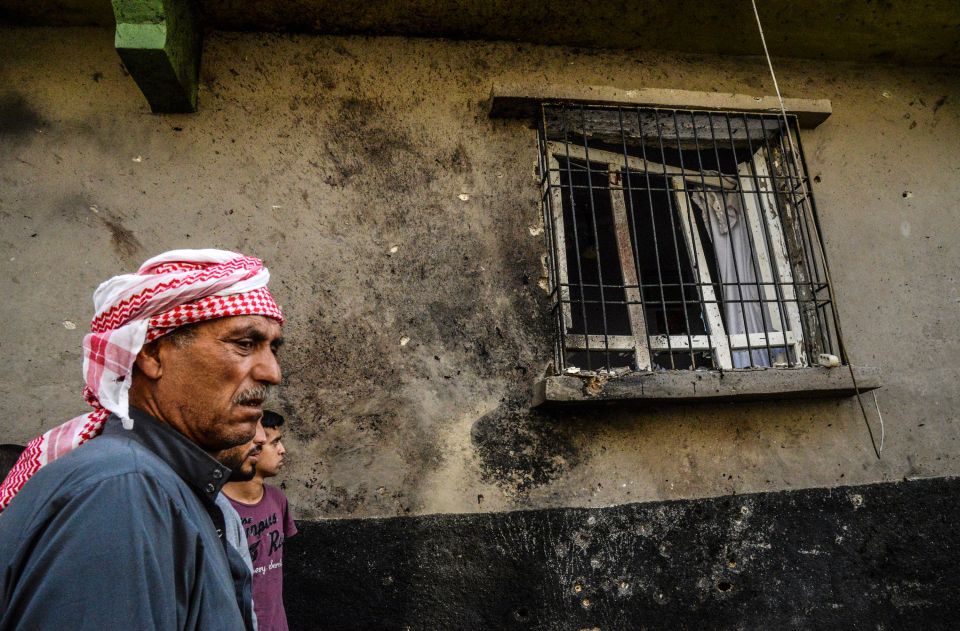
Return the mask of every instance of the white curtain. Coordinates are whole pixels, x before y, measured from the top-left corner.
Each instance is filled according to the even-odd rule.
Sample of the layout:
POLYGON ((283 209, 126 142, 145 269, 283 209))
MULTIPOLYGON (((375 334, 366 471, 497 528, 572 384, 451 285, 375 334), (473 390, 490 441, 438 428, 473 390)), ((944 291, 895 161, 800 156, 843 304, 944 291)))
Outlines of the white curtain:
MULTIPOLYGON (((741 206, 741 193, 736 190, 722 191, 711 189, 700 191, 693 191, 688 195, 701 212, 701 216, 710 236, 716 256, 723 303, 726 332, 730 335, 749 333, 763 333, 767 330, 776 331, 781 328, 778 321, 773 322, 768 309, 765 322, 756 278, 754 253, 750 243, 749 226, 741 206)), ((731 350, 733 368, 772 366, 771 351, 774 360, 782 362, 783 348, 769 349, 731 350)))

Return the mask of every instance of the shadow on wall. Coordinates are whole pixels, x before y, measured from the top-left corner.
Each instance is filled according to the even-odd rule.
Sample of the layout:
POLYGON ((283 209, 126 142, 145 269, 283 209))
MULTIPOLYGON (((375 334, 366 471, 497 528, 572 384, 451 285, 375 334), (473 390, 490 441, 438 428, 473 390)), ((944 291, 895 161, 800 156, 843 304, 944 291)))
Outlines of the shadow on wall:
POLYGON ((36 129, 43 126, 45 121, 41 117, 29 104, 23 96, 13 91, 8 91, 0 95, 0 135, 10 142, 23 141, 36 133, 36 129))

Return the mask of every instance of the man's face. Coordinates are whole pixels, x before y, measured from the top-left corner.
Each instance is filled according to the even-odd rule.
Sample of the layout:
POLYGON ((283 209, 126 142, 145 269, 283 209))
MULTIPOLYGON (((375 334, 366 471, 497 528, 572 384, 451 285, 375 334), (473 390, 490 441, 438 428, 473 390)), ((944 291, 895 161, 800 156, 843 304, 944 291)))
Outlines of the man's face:
POLYGON ((257 470, 257 464, 263 447, 267 439, 262 424, 258 422, 253 440, 248 443, 225 450, 214 455, 215 459, 232 470, 228 481, 247 481, 253 479, 257 470))
POLYGON ((285 456, 285 448, 282 442, 282 433, 281 428, 265 428, 265 435, 266 440, 259 458, 257 469, 264 477, 272 477, 277 475, 284 464, 285 456))
POLYGON ((269 386, 279 384, 282 374, 275 354, 282 342, 280 323, 268 317, 246 315, 220 318, 197 324, 184 344, 158 339, 159 377, 154 381, 152 397, 160 417, 206 451, 213 453, 252 441, 262 413, 262 406, 269 386))

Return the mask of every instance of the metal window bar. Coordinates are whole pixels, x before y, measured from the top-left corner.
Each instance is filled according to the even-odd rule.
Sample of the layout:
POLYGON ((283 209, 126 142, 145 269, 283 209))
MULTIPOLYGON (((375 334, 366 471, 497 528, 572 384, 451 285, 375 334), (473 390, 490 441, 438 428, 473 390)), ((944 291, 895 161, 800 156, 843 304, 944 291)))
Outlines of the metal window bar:
MULTIPOLYGON (((814 250, 814 262, 820 261, 817 270, 817 285, 814 291, 815 295, 826 292, 826 298, 820 303, 819 310, 824 311, 826 306, 830 304, 830 314, 823 313, 821 317, 823 324, 823 334, 827 351, 832 354, 839 352, 839 343, 835 345, 836 313, 832 307, 833 303, 832 289, 828 282, 826 254, 822 239, 816 243, 820 246, 814 250), (823 274, 821 279, 820 271, 821 267, 823 274)), ((802 148, 799 143, 795 143, 800 155, 790 162, 798 172, 798 187, 794 192, 799 206, 804 209, 803 217, 807 232, 812 232, 817 235, 821 234, 818 216, 815 207, 815 201, 811 193, 805 197, 802 192, 804 186, 810 191, 810 181, 806 174, 805 161, 802 148)), ((842 357, 843 362, 846 358, 842 357)))
MULTIPOLYGON (((791 329, 787 327, 784 311, 791 307, 786 302, 781 287, 773 279, 778 275, 774 267, 778 252, 773 246, 770 234, 775 224, 779 229, 779 220, 774 217, 760 218, 759 214, 763 208, 760 183, 757 177, 756 157, 760 154, 754 147, 752 138, 748 132, 746 137, 749 159, 738 168, 741 178, 740 197, 741 205, 745 215, 744 220, 749 222, 750 228, 747 233, 750 240, 751 260, 756 283, 757 299, 765 331, 772 331, 779 324, 783 337, 783 351, 789 364, 789 353, 788 334, 791 329), (744 184, 752 186, 749 190, 744 184)), ((742 112, 739 119, 743 122, 745 128, 749 127, 749 120, 742 112)), ((768 345, 764 350, 769 359, 771 351, 777 350, 768 345)), ((727 125, 729 129, 732 117, 727 117, 727 125)), ((761 120, 761 129, 765 128, 761 120)))
MULTIPOLYGON (((701 150, 699 135, 692 111, 689 115, 691 119, 691 127, 693 135, 696 161, 701 172, 700 181, 701 189, 707 190, 706 180, 703 174, 704 168, 701 150)), ((707 229, 710 234, 713 234, 713 218, 709 212, 705 214, 706 218, 707 229)), ((725 328, 723 334, 725 338, 726 348, 727 355, 731 346, 731 338, 728 330, 725 328)), ((717 297, 713 308, 719 313, 720 309, 719 296, 717 297)), ((723 285, 719 285, 719 295, 723 296, 723 285)), ((724 368, 722 364, 717 368, 724 368)), ((719 157, 717 161, 719 165, 719 157)))
MULTIPOLYGON (((618 168, 624 201, 623 213, 627 220, 625 240, 621 238, 621 228, 617 229, 619 242, 626 241, 629 245, 630 261, 621 261, 624 271, 624 283, 636 282, 637 290, 625 294, 625 298, 632 303, 630 307, 630 319, 634 334, 636 347, 634 351, 635 361, 634 367, 638 370, 650 370, 652 366, 650 354, 651 340, 646 322, 643 274, 639 264, 639 255, 637 239, 630 239, 629 235, 637 233, 632 186, 627 157, 627 143, 623 123, 623 110, 618 106, 617 111, 620 130, 620 138, 624 158, 622 172, 618 168)), ((621 244, 621 258, 624 254, 624 249, 621 244)), ((621 210, 618 205, 616 211, 619 216, 621 210)))
MULTIPOLYGON (((587 315, 587 302, 582 270, 580 241, 577 226, 575 219, 577 210, 573 193, 573 182, 568 144, 565 164, 568 187, 566 198, 561 195, 561 200, 569 198, 570 214, 574 219, 571 223, 573 240, 575 245, 574 251, 575 255, 577 284, 579 291, 580 310, 584 329, 587 340, 586 351, 587 369, 592 369, 589 340, 589 327, 587 315)), ((562 211, 559 218, 561 222, 566 221, 562 211)), ((564 247, 568 247, 565 242, 564 247)), ((571 309, 573 305, 571 300, 571 309)))
MULTIPOLYGON (((743 290, 744 284, 740 277, 740 269, 741 267, 739 259, 742 254, 738 256, 735 249, 731 249, 731 256, 733 264, 734 273, 734 280, 737 291, 737 296, 734 300, 738 306, 745 324, 747 321, 746 305, 743 296, 743 290)), ((719 164, 721 159, 720 154, 721 146, 717 139, 714 112, 707 113, 710 124, 709 128, 711 133, 711 142, 715 158, 719 164)), ((724 225, 720 229, 725 228, 729 234, 731 227, 729 217, 725 211, 722 221, 724 225)), ((724 205, 726 208, 728 198, 728 194, 725 190, 721 189, 721 197, 724 205)), ((753 355, 752 348, 749 342, 749 335, 747 338, 747 351, 752 360, 753 355)), ((721 116, 720 121, 727 121, 727 116, 721 116)), ((731 340, 730 345, 733 345, 731 340)))
MULTIPOLYGON (((717 349, 716 354, 722 360, 717 368, 731 368, 732 357, 729 352, 733 345, 729 331, 727 327, 723 327, 723 332, 725 344, 717 349)), ((706 181, 702 174, 703 170, 700 155, 696 121, 691 112, 690 117, 690 127, 693 133, 695 153, 701 173, 700 182, 703 190, 707 190, 706 181)), ((706 304, 705 309, 709 314, 712 329, 721 327, 717 322, 722 320, 718 299, 715 295, 713 308, 706 304)), ((677 142, 680 143, 679 131, 680 127, 677 117, 677 111, 673 109, 672 114, 677 132, 677 142)), ((698 275, 698 280, 705 270, 705 265, 695 265, 698 275)), ((734 256, 734 269, 737 274, 736 284, 739 288, 740 283, 738 267, 734 256)), ((720 191, 722 199, 726 199, 726 191, 721 181, 720 191)), ((679 163, 684 167, 683 151, 679 155, 679 163)), ((687 216, 692 222, 693 216, 692 211, 688 209, 687 216)), ((683 194, 689 200, 689 192, 684 186, 683 194)), ((713 130, 713 121, 709 118, 711 133, 713 130)), ((710 213, 706 212, 707 221, 711 221, 710 213)), ((709 229, 712 235, 712 223, 708 223, 709 229)), ((750 340, 749 334, 746 339, 749 348, 750 340)), ((709 297, 710 290, 706 288, 706 292, 709 297)), ((729 220, 726 226, 729 232, 729 220)), ((720 295, 723 295, 722 284, 720 295)), ((692 224, 690 231, 694 232, 692 224)), ((700 244, 699 238, 695 243, 700 244)), ((700 290, 703 297, 704 290, 700 290)))
POLYGON ((784 125, 776 114, 552 104, 543 106, 538 135, 548 288, 556 328, 555 365, 558 372, 633 370, 724 369, 810 365, 820 352, 836 349, 836 317, 818 219, 801 147, 795 156, 786 148, 784 125), (718 212, 707 193, 712 191, 724 206, 718 212), (742 322, 728 320, 737 312, 742 322))
POLYGON ((554 201, 554 194, 559 195, 559 190, 549 185, 553 176, 552 161, 548 159, 546 148, 546 135, 543 130, 543 119, 541 118, 538 136, 538 172, 540 176, 541 202, 543 210, 544 236, 547 254, 545 258, 547 273, 547 286, 549 297, 552 303, 552 314, 556 329, 559 333, 554 339, 554 366, 556 370, 562 370, 564 366, 564 333, 567 327, 564 317, 561 283, 559 269, 560 262, 557 254, 563 245, 563 237, 558 238, 554 220, 556 209, 554 201))
POLYGON ((802 255, 803 265, 802 271, 806 279, 805 295, 801 301, 807 314, 807 326, 817 332, 813 337, 811 357, 816 357, 819 353, 832 351, 832 336, 825 317, 821 313, 817 295, 824 284, 817 256, 817 248, 814 248, 803 203, 798 201, 802 175, 783 135, 777 138, 778 145, 775 149, 774 172, 780 171, 777 177, 780 181, 781 198, 792 220, 798 256, 802 255))
MULTIPOLYGON (((687 339, 691 366, 696 366, 692 345, 691 330, 686 298, 686 288, 684 280, 683 267, 680 257, 680 247, 677 241, 677 234, 674 216, 677 211, 678 204, 668 191, 667 199, 669 211, 667 214, 669 218, 673 243, 673 249, 677 270, 683 317, 687 339)), ((664 141, 661 116, 656 116, 657 135, 661 156, 664 152, 664 141)), ((672 353, 669 358, 672 369, 676 369, 675 359, 672 353)), ((688 254, 690 265, 695 265, 696 257, 688 254)), ((663 173, 668 183, 668 190, 670 181, 666 176, 667 167, 663 166, 663 173)), ((676 136, 679 145, 679 130, 675 127, 676 136)), ((688 252, 693 249, 688 243, 687 247, 688 252)), ((681 169, 683 168, 681 157, 681 169)), ((665 161, 661 160, 661 164, 665 161)))
MULTIPOLYGON (((779 326, 784 335, 783 351, 788 362, 790 356, 802 357, 801 343, 788 344, 787 337, 800 333, 800 340, 803 340, 798 311, 793 301, 795 297, 784 284, 792 281, 792 275, 786 267, 786 260, 779 217, 773 213, 767 214, 771 206, 768 199, 762 192, 767 183, 762 179, 766 169, 766 154, 762 148, 752 154, 747 171, 754 189, 754 195, 746 199, 746 210, 752 233, 757 236, 757 257, 763 280, 764 293, 762 297, 774 326, 779 326)), ((754 150, 751 142, 750 152, 754 150)))
MULTIPOLYGON (((748 237, 748 251, 746 257, 749 261, 753 274, 758 302, 763 294, 759 283, 762 277, 758 265, 758 253, 756 245, 756 237, 751 229, 747 229, 746 233, 748 237)), ((747 204, 743 189, 744 180, 740 179, 740 186, 735 194, 739 196, 739 200, 743 214, 747 213, 747 204)), ((763 331, 771 332, 771 325, 768 320, 762 301, 759 305, 759 309, 763 331)), ((736 152, 733 139, 731 116, 725 116, 725 121, 730 137, 731 149, 736 152)), ((753 350, 749 345, 749 336, 747 336, 748 346, 748 354, 753 362, 753 350)), ((746 140, 749 149, 750 134, 746 133, 746 140)), ((752 154, 748 149, 748 153, 752 159, 752 154)), ((741 221, 745 221, 745 217, 741 217, 741 221)), ((739 168, 737 176, 741 175, 739 168)), ((742 283, 741 288, 741 300, 742 296, 742 283)), ((767 352, 769 357, 769 348, 767 352)))
MULTIPOLYGON (((608 321, 607 316, 607 310, 605 298, 606 288, 603 281, 603 272, 601 262, 600 241, 597 226, 597 216, 593 185, 593 175, 589 153, 589 145, 587 140, 584 108, 581 104, 580 110, 581 120, 581 130, 583 137, 583 145, 585 152, 590 210, 590 217, 596 255, 596 264, 598 280, 603 336, 603 353, 606 366, 610 366, 608 321)), ((584 332, 589 340, 589 323, 584 321, 584 332)), ((589 352, 589 343, 587 356, 588 368, 592 367, 589 352)))
MULTIPOLYGON (((791 242, 781 220, 778 236, 784 240, 784 248, 787 253, 787 264, 791 269, 786 270, 789 274, 789 287, 793 299, 787 304, 795 310, 800 321, 800 328, 807 333, 803 337, 803 348, 807 358, 814 358, 818 355, 816 341, 817 337, 812 334, 812 329, 804 322, 801 304, 804 294, 804 289, 802 285, 802 276, 795 271, 803 271, 802 267, 798 270, 793 269, 793 258, 796 248, 791 248, 791 242)), ((763 142, 766 161, 765 166, 769 186, 768 203, 772 205, 777 218, 785 218, 784 207, 778 194, 778 177, 774 162, 774 152, 768 136, 764 135, 763 142)), ((787 224, 789 229, 791 223, 790 218, 786 217, 787 224)))
MULTIPOLYGON (((670 332, 670 325, 665 294, 665 287, 661 265, 656 265, 658 285, 658 294, 662 308, 667 355, 670 359, 672 369, 673 366, 673 351, 672 344, 673 338, 670 332)), ((650 172, 647 168, 643 172, 646 183, 646 188, 651 226, 651 232, 654 236, 653 242, 656 261, 660 261, 661 257, 658 239, 656 237, 656 228, 657 224, 654 210, 653 189, 651 185, 650 172)), ((646 144, 643 140, 643 125, 638 109, 637 114, 641 137, 640 147, 644 165, 648 164, 646 144)), ((660 131, 658 127, 656 136, 660 138, 660 131)), ((659 340, 665 339, 662 336, 659 340)))
MULTIPOLYGON (((740 276, 740 259, 742 253, 738 256, 734 248, 731 252, 734 274, 733 283, 737 290, 737 298, 732 299, 741 313, 744 322, 747 322, 746 308, 743 298, 743 285, 740 276)), ((716 124, 713 112, 707 112, 709 122, 710 140, 713 156, 719 166, 721 162, 720 152, 721 146, 716 136, 716 124)), ((728 234, 731 228, 729 218, 725 212, 723 218, 716 218, 721 225, 719 229, 726 230, 728 234)), ((723 204, 727 207, 728 192, 721 187, 720 193, 723 204)), ((753 357, 749 334, 746 339, 748 356, 753 357)), ((724 289, 731 281, 725 280, 722 285, 725 304, 728 300, 724 289)), ((734 347, 733 339, 727 330, 727 341, 730 348, 734 347)), ((707 211, 708 220, 712 220, 711 214, 707 211)), ((710 227, 711 235, 713 232, 712 222, 710 227)), ((697 145, 699 155, 699 145, 697 145)), ((693 130, 696 131, 696 125, 693 130)))

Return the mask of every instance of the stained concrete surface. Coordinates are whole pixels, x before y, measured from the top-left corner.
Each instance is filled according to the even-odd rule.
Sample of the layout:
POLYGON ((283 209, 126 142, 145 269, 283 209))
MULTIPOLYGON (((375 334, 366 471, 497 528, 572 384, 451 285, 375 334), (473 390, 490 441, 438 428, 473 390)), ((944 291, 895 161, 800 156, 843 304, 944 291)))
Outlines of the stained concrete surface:
POLYGON ((690 403, 702 401, 723 402, 750 402, 760 400, 781 400, 815 398, 849 398, 858 394, 864 395, 880 387, 879 370, 855 366, 846 366, 838 370, 821 367, 785 368, 776 370, 692 371, 627 372, 620 375, 568 375, 548 376, 534 386, 533 405, 569 406, 573 404, 590 405, 604 403, 635 407, 647 406, 653 403, 690 403))
POLYGON ((886 424, 884 458, 876 461, 855 400, 654 406, 640 411, 546 412, 529 409, 532 385, 547 372, 552 348, 547 299, 537 285, 543 273, 534 133, 524 122, 489 119, 487 101, 493 81, 668 88, 754 94, 772 92, 763 61, 647 52, 593 52, 562 47, 381 38, 213 34, 206 39, 198 114, 153 116, 115 54, 111 29, 4 29, 0 84, 0 334, 0 439, 18 444, 85 409, 80 393, 80 340, 91 315, 90 295, 99 282, 167 248, 219 246, 264 257, 274 275, 273 290, 289 317, 282 360, 286 380, 274 403, 288 418, 289 463, 282 480, 298 518, 339 518, 605 505, 958 474, 960 348, 956 200, 960 195, 960 85, 953 69, 778 60, 779 82, 787 97, 832 99, 834 113, 823 125, 802 135, 814 184, 848 348, 855 363, 880 367, 884 386, 877 394, 886 424))
MULTIPOLYGON (((763 53, 752 7, 747 1, 705 3, 699 0, 634 0, 627 3, 609 0, 575 3, 545 0, 379 0, 360 2, 325 0, 200 0, 196 3, 209 30, 272 31, 452 38, 470 40, 501 40, 599 48, 641 48, 705 54, 757 55, 763 53)), ((879 60, 915 63, 960 64, 957 29, 960 24, 960 5, 950 0, 766 0, 758 5, 770 51, 776 57, 855 60, 879 60)), ((0 23, 113 27, 113 15, 107 0, 0 0, 0 23)))
POLYGON ((960 545, 955 535, 960 483, 954 478, 827 489, 817 489, 588 509, 556 509, 489 514, 298 523, 301 533, 285 542, 285 602, 291 629, 407 629, 411 630, 458 629, 538 630, 599 629, 607 631, 670 629, 911 629, 954 630, 960 598, 960 545))

